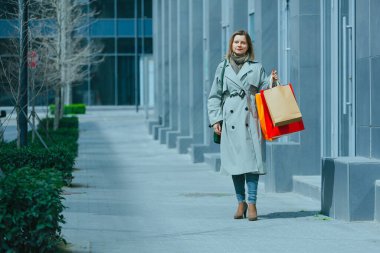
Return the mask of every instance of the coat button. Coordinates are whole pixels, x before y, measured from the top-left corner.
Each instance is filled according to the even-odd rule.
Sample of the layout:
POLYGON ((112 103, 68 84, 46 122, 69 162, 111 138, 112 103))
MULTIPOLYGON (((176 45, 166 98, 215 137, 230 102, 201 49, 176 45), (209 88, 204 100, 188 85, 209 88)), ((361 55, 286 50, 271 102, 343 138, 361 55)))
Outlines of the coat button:
POLYGON ((245 110, 248 111, 248 107, 245 107, 245 110))
POLYGON ((235 129, 234 125, 233 127, 232 125, 232 129, 235 129))
POLYGON ((247 122, 246 125, 247 128, 249 126, 247 122))
POLYGON ((231 113, 233 113, 233 110, 230 110, 231 113))

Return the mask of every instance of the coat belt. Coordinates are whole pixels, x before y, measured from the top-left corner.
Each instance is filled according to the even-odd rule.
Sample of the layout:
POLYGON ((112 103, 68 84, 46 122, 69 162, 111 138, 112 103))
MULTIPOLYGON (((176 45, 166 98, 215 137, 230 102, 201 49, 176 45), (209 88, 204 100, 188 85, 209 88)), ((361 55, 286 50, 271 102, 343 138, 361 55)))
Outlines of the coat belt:
POLYGON ((237 96, 241 97, 242 100, 245 96, 246 94, 247 93, 243 90, 238 91, 240 92, 235 91, 230 94, 229 97, 231 98, 237 96))

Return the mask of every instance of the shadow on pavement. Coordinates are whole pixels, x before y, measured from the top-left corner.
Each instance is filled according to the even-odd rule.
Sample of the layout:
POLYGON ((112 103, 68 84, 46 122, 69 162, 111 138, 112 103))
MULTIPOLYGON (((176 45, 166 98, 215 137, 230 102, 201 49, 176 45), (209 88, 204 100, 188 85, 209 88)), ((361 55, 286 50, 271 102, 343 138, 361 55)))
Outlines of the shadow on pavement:
POLYGON ((259 218, 262 219, 269 219, 288 218, 298 218, 315 216, 319 214, 321 212, 319 211, 300 211, 296 212, 277 212, 271 213, 264 215, 259 215, 259 218))

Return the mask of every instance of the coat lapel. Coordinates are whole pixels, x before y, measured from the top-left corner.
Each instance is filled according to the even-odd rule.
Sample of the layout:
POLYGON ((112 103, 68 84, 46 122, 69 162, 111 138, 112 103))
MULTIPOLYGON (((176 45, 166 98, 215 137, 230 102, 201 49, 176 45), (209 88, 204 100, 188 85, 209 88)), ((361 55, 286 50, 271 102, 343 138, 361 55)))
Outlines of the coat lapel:
POLYGON ((235 72, 229 63, 226 66, 225 72, 225 76, 229 79, 237 86, 241 89, 243 89, 243 87, 242 83, 239 78, 238 75, 237 76, 235 72))
POLYGON ((234 83, 241 89, 244 89, 244 79, 246 78, 246 74, 251 71, 252 71, 252 68, 250 68, 250 64, 249 62, 245 62, 240 70, 237 75, 229 63, 226 66, 225 74, 227 78, 228 78, 234 83))
POLYGON ((227 77, 237 85, 240 86, 240 81, 238 77, 233 69, 229 63, 226 67, 225 74, 227 77))
POLYGON ((244 63, 242 67, 238 73, 238 78, 241 82, 241 83, 243 82, 243 78, 245 78, 245 75, 253 69, 251 67, 250 69, 250 64, 248 61, 244 63))

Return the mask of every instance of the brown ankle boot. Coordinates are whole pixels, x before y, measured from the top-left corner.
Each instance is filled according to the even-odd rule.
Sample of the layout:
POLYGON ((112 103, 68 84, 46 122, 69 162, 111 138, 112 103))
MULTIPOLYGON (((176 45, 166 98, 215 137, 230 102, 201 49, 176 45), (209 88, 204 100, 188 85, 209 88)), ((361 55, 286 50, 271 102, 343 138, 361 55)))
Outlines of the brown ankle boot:
POLYGON ((246 217, 247 207, 247 203, 245 202, 240 202, 238 205, 237 210, 234 216, 234 219, 242 219, 246 217))
POLYGON ((248 220, 251 221, 256 221, 257 219, 257 213, 256 204, 248 204, 248 220))

